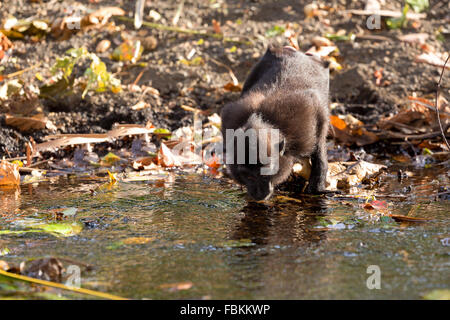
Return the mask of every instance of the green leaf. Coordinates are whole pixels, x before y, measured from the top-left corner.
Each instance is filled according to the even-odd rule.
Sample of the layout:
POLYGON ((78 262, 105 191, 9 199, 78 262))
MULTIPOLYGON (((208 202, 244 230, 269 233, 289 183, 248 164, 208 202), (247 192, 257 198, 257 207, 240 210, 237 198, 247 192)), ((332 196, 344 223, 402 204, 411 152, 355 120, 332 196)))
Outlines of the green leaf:
POLYGON ((409 10, 409 6, 407 3, 403 9, 401 18, 394 18, 386 20, 386 23, 390 30, 391 29, 398 29, 403 28, 407 26, 407 13, 409 10))
POLYGON ((427 0, 406 0, 406 2, 414 11, 418 13, 424 11, 429 8, 429 1, 427 0))
POLYGON ((26 228, 27 227, 31 229, 27 230, 0 230, 0 235, 7 234, 16 234, 37 233, 42 232, 51 234, 57 237, 61 236, 63 237, 67 237, 75 235, 81 232, 84 226, 79 222, 74 222, 66 223, 68 222, 60 223, 38 223, 34 224, 32 223, 25 223, 26 228))
POLYGON ((285 32, 285 28, 282 26, 275 25, 275 26, 265 32, 265 36, 269 38, 283 34, 285 32))

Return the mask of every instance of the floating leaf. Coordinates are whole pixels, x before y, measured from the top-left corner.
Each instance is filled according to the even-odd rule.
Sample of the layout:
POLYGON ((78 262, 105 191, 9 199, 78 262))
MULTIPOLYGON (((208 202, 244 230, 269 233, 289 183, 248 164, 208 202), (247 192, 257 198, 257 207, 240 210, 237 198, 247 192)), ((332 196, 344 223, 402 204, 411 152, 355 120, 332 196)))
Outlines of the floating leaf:
POLYGON ((103 157, 102 156, 102 161, 108 164, 113 164, 121 160, 121 158, 113 153, 111 152, 108 153, 108 154, 103 157))
POLYGON ((58 237, 59 236, 67 237, 75 235, 81 232, 83 228, 82 224, 78 222, 73 222, 69 223, 41 223, 31 224, 27 223, 24 225, 32 230, 0 230, 0 235, 5 234, 20 234, 42 232, 51 234, 58 237))
POLYGON ((246 247, 253 246, 256 244, 252 242, 251 239, 240 239, 238 240, 228 240, 220 244, 221 247, 228 248, 233 248, 246 247))
POLYGON ((450 290, 448 289, 436 289, 424 295, 424 299, 431 300, 450 300, 450 290))
POLYGON ((121 241, 124 244, 145 244, 151 242, 155 240, 155 238, 137 237, 131 237, 121 241))
POLYGON ((159 288, 164 289, 165 289, 172 292, 182 290, 187 290, 191 288, 192 288, 193 284, 192 282, 181 282, 179 283, 163 284, 159 286, 159 288))
POLYGON ((0 163, 0 186, 11 186, 18 185, 20 184, 20 180, 19 167, 17 164, 11 163, 7 161, 1 160, 0 163))

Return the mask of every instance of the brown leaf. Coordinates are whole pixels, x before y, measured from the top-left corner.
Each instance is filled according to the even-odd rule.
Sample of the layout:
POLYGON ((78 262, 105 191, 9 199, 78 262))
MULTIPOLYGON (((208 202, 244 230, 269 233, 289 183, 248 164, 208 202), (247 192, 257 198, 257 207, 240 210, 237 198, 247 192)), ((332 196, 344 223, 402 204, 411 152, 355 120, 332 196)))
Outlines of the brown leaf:
POLYGON ((20 180, 19 167, 17 164, 8 162, 9 161, 1 160, 0 163, 0 186, 5 186, 18 185, 20 184, 20 180))
MULTIPOLYGON (((8 38, 6 35, 4 35, 0 30, 0 51, 5 51, 11 48, 13 48, 13 44, 12 43, 8 38)), ((1 56, 0 58, 1 60, 1 56)))
POLYGON ((356 162, 330 162, 328 171, 327 176, 327 187, 331 190, 339 188, 340 189, 344 189, 356 185, 360 183, 365 179, 369 178, 384 168, 385 166, 364 161, 362 160, 356 162))
MULTIPOLYGON (((430 52, 428 53, 424 53, 417 56, 416 55, 415 61, 418 62, 424 63, 441 68, 443 68, 445 63, 445 59, 442 59, 439 55, 435 53, 430 52)), ((445 67, 446 69, 450 69, 450 65, 448 63, 445 67)))
POLYGON ((324 37, 317 36, 312 39, 312 43, 317 47, 327 46, 331 46, 330 47, 334 45, 330 40, 324 37))
POLYGON ((186 282, 175 283, 167 284, 163 284, 159 286, 159 288, 164 289, 165 289, 172 292, 182 290, 187 290, 193 287, 193 283, 188 281, 186 282))
POLYGON ((158 161, 161 166, 166 167, 181 166, 181 163, 177 156, 175 156, 167 146, 163 143, 161 143, 161 145, 160 149, 158 153, 158 161))
POLYGON ((348 115, 343 119, 337 116, 333 115, 330 118, 330 123, 332 126, 332 132, 335 137, 339 140, 350 145, 355 144, 361 146, 371 144, 379 140, 378 136, 375 133, 367 131, 363 126, 364 124, 360 121, 353 117, 348 115))
POLYGON ((321 57, 326 57, 328 56, 337 49, 337 47, 332 45, 330 46, 322 46, 318 47, 314 46, 307 50, 309 51, 305 52, 308 54, 315 55, 321 57))
POLYGON ((430 36, 426 33, 413 33, 409 34, 397 36, 399 40, 404 42, 413 43, 424 44, 425 42, 429 37, 430 36))
POLYGON ((224 85, 224 89, 228 91, 235 92, 240 92, 242 90, 242 86, 239 84, 236 85, 232 82, 228 82, 228 83, 224 85))
POLYGON ((35 130, 41 130, 47 128, 53 130, 57 128, 42 114, 39 114, 32 117, 23 117, 6 114, 5 119, 5 124, 16 128, 20 131, 25 132, 35 130))
POLYGON ((212 23, 213 29, 215 33, 220 34, 222 33, 220 23, 214 19, 213 18, 212 23))
POLYGON ((421 223, 429 221, 431 221, 431 219, 421 218, 416 217, 412 217, 401 215, 388 214, 388 216, 398 222, 416 222, 421 223))

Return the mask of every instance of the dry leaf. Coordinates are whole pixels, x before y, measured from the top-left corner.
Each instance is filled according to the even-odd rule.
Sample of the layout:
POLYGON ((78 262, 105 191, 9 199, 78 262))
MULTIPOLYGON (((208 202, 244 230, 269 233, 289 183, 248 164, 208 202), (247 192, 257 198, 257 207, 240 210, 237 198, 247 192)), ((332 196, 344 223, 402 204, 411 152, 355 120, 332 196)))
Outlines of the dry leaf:
POLYGON ((149 106, 151 105, 143 101, 139 101, 139 102, 130 108, 133 110, 141 110, 143 109, 151 107, 149 106))
MULTIPOLYGON (((445 63, 445 59, 442 59, 439 55, 435 53, 430 52, 428 53, 424 53, 417 56, 416 55, 415 61, 418 62, 425 63, 434 66, 438 67, 443 68, 445 63)), ((450 70, 450 66, 448 63, 445 68, 450 70)))
POLYGON ((181 166, 181 163, 177 156, 175 156, 167 146, 163 143, 161 143, 161 145, 160 149, 158 153, 158 161, 161 166, 166 167, 181 166))
POLYGON ((224 89, 228 91, 235 92, 240 92, 242 90, 242 86, 239 84, 237 84, 237 85, 232 82, 228 82, 228 83, 224 85, 224 89))
POLYGON ((20 184, 20 180, 19 167, 17 164, 8 162, 4 160, 0 160, 0 186, 5 186, 18 185, 20 184))
POLYGON ((369 178, 376 173, 378 173, 381 169, 386 168, 386 166, 367 162, 362 160, 356 162, 330 162, 327 175, 327 188, 331 190, 347 188, 356 185, 360 183, 365 179, 369 178))
POLYGON ((332 126, 332 132, 335 137, 339 140, 349 145, 354 144, 361 146, 371 144, 379 140, 378 136, 374 133, 368 131, 363 127, 364 125, 363 123, 352 116, 348 115, 342 119, 338 116, 332 115, 330 117, 330 123, 332 126))
POLYGON ((96 52, 99 53, 103 53, 107 51, 110 47, 111 46, 111 42, 109 40, 105 39, 99 42, 96 48, 96 52))
POLYGON ((321 57, 326 57, 330 54, 335 51, 337 47, 335 46, 322 46, 318 47, 314 46, 310 48, 306 53, 307 54, 315 55, 321 57))
POLYGON ((172 292, 175 291, 183 290, 187 290, 191 288, 193 285, 193 283, 188 281, 189 282, 184 282, 168 284, 163 284, 159 286, 159 288, 164 289, 166 289, 172 292))
POLYGON ((429 38, 429 34, 425 33, 413 33, 409 34, 397 36, 399 40, 404 42, 413 43, 424 44, 427 39, 429 38))
POLYGON ((151 242, 155 240, 155 238, 137 237, 131 237, 121 241, 125 244, 145 244, 151 242))
POLYGON ((420 222, 418 223, 424 222, 431 221, 431 219, 421 218, 416 217, 412 217, 401 215, 388 214, 388 216, 398 222, 420 222))
POLYGON ((330 47, 334 45, 330 40, 324 37, 317 36, 312 39, 312 43, 317 47, 328 46, 330 47))
POLYGON ((214 19, 213 18, 212 23, 213 29, 215 33, 220 34, 222 33, 220 23, 214 19))
POLYGON ((52 130, 56 130, 56 128, 43 114, 39 114, 32 117, 22 117, 10 115, 7 114, 5 117, 5 121, 6 125, 12 126, 16 128, 20 131, 25 132, 33 130, 40 130, 46 128, 52 130))
MULTIPOLYGON (((13 44, 12 43, 8 38, 6 35, 4 35, 0 30, 0 51, 5 51, 10 49, 13 48, 13 44)), ((0 58, 1 60, 1 56, 0 58)))

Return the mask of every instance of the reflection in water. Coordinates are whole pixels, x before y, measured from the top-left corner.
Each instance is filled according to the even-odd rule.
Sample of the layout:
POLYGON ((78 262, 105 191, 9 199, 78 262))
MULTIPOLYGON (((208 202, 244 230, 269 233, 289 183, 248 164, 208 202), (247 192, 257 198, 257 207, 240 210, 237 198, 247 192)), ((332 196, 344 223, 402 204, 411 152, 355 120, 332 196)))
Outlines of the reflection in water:
POLYGON ((15 216, 19 213, 19 209, 21 204, 20 187, 7 188, 3 187, 0 190, 0 217, 5 220, 5 222, 11 221, 15 219, 15 216))
MULTIPOLYGON (((369 222, 358 218, 365 214, 361 206, 365 200, 351 199, 344 203, 335 199, 303 196, 296 201, 288 198, 274 198, 266 203, 247 202, 243 193, 223 181, 206 176, 172 173, 163 178, 155 176, 147 181, 122 181, 109 188, 101 188, 107 178, 80 178, 43 182, 30 188, 23 187, 21 193, 0 191, 0 210, 4 213, 25 217, 47 221, 55 208, 76 207, 78 211, 72 219, 83 224, 83 229, 77 236, 58 238, 45 233, 27 234, 28 236, 2 235, 0 246, 7 246, 14 255, 1 256, 2 260, 18 263, 27 259, 45 256, 65 257, 94 266, 94 270, 82 276, 82 286, 133 298, 169 299, 210 297, 215 299, 350 298, 420 298, 419 294, 432 288, 445 288, 446 282, 442 276, 448 268, 446 249, 439 240, 448 234, 448 202, 427 202, 414 213, 433 219, 428 223, 401 228, 396 223, 369 222), (380 265, 384 279, 382 285, 386 290, 370 291, 365 287, 366 267, 373 264, 380 265), (192 289, 173 291, 161 289, 161 284, 192 282, 192 289), (322 222, 334 220, 345 228, 323 228, 322 222)), ((389 204, 395 214, 408 214, 412 206, 425 203, 392 200, 389 204)), ((391 194, 400 193, 404 185, 395 185, 396 175, 391 176, 385 192, 391 194)), ((2 230, 17 226, 1 218, 2 230)), ((417 185, 406 179, 406 183, 417 185)))
POLYGON ((320 241, 325 236, 325 232, 312 231, 312 227, 317 221, 316 216, 322 215, 327 211, 324 199, 311 198, 306 205, 295 203, 268 205, 262 203, 250 202, 241 210, 242 217, 231 234, 231 239, 237 240, 242 239, 250 239, 253 243, 261 245, 278 244, 286 244, 307 245, 312 242, 320 241))

